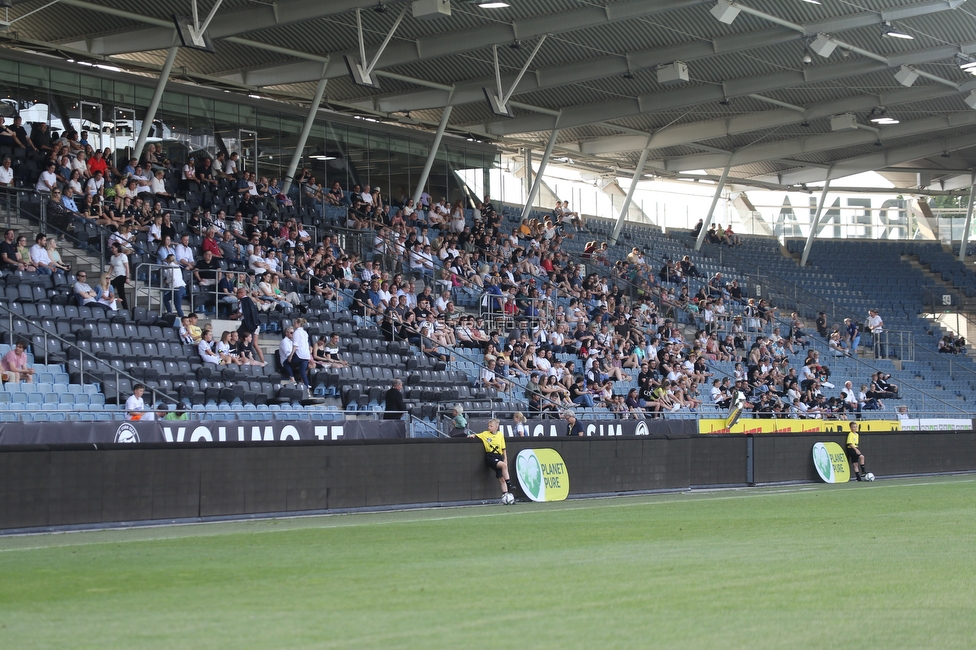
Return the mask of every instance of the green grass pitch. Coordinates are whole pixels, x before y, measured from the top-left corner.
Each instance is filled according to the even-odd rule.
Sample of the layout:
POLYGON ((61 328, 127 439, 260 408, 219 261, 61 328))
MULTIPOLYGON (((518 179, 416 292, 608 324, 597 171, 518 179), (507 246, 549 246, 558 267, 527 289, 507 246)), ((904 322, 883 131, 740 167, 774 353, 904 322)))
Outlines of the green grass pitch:
POLYGON ((0 648, 588 648, 975 648, 976 640, 976 477, 958 476, 830 486, 812 485, 568 501, 560 504, 497 505, 0 538, 0 648))

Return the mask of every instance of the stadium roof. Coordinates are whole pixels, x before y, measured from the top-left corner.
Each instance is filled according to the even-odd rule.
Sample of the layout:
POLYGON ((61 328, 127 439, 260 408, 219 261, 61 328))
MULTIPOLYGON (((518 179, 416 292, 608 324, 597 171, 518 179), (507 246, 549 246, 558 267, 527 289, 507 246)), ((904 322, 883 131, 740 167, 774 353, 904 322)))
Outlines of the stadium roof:
MULTIPOLYGON (((976 160, 976 63, 976 20, 976 0, 673 0, 506 0, 509 6, 485 9, 483 0, 452 0, 449 15, 441 15, 449 0, 282 0, 278 2, 222 0, 208 28, 214 52, 180 47, 171 78, 287 100, 309 102, 321 78, 328 79, 324 105, 336 110, 389 118, 418 128, 435 128, 444 106, 451 105, 448 130, 512 147, 542 150, 556 127, 555 156, 601 174, 630 175, 647 147, 645 173, 672 176, 700 169, 718 177, 728 164, 730 181, 773 187, 797 186, 875 169, 901 188, 957 189, 969 186, 976 160), (387 36, 389 41, 370 72, 377 88, 354 84, 346 58, 367 68, 387 36), (485 94, 500 94, 511 92, 509 118, 493 113, 485 94)), ((158 71, 177 37, 173 15, 192 16, 191 0, 13 0, 9 28, 0 37, 6 46, 105 60, 132 71, 158 71)), ((213 0, 199 0, 199 22, 214 8, 213 0)))

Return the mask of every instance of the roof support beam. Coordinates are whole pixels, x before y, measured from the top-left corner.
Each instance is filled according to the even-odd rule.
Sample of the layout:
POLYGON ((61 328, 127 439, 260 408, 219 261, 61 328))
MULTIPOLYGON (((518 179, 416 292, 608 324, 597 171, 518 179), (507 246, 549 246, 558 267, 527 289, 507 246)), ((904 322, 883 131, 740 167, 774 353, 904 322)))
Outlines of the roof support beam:
POLYGON ((179 47, 176 45, 172 45, 169 50, 160 74, 159 78, 144 119, 135 146, 131 155, 138 160, 140 158, 154 120, 155 114, 161 101, 162 95, 171 72, 179 47))
MULTIPOLYGON (((842 148, 860 144, 872 144, 878 140, 879 135, 866 130, 859 130, 816 135, 800 139, 776 141, 745 147, 734 152, 731 159, 732 166, 743 165, 842 148)), ((968 111, 927 118, 885 127, 880 130, 880 137, 891 139, 929 134, 937 131, 976 125, 976 111, 968 111)), ((655 167, 668 171, 680 171, 721 167, 722 156, 703 154, 682 157, 656 162, 655 167)), ((802 161, 793 161, 803 165, 802 161)))
MULTIPOLYGON (((955 46, 942 46, 893 55, 884 62, 867 59, 851 60, 831 65, 738 79, 720 85, 703 85, 686 87, 667 92, 654 92, 620 100, 562 108, 562 128, 572 128, 591 124, 595 122, 632 117, 651 112, 697 105, 707 102, 717 102, 727 98, 767 92, 813 84, 830 82, 851 77, 869 74, 897 67, 951 59, 961 49, 955 46)), ((546 120, 536 116, 525 116, 509 120, 490 122, 484 126, 488 132, 495 135, 506 135, 547 130, 546 120)), ((969 43, 965 49, 976 50, 976 44, 969 43)))
MULTIPOLYGON (((955 91, 939 86, 918 86, 910 88, 900 88, 878 95, 864 95, 810 105, 801 115, 794 111, 776 110, 753 114, 690 123, 668 127, 655 133, 652 140, 652 149, 683 145, 710 139, 720 138, 800 123, 805 120, 816 119, 847 112, 867 111, 879 105, 891 107, 901 104, 919 102, 955 95, 955 91)), ((580 153, 598 155, 640 150, 646 141, 645 137, 612 136, 583 142, 579 146, 580 153)), ((976 83, 970 82, 971 86, 976 87, 976 83)))
MULTIPOLYGON (((209 34, 213 40, 256 32, 260 30, 341 14, 357 8, 366 8, 377 5, 375 0, 330 0, 326 2, 310 2, 306 0, 291 0, 286 2, 266 3, 256 3, 245 9, 227 12, 215 17, 209 27, 209 34)), ((89 52, 107 55, 153 50, 168 47, 176 33, 172 21, 160 21, 151 23, 153 27, 106 36, 92 38, 89 52)), ((61 4, 70 4, 90 10, 103 11, 109 7, 103 7, 86 0, 61 0, 61 4)), ((146 23, 144 17, 135 15, 131 12, 120 12, 119 16, 146 23)), ((305 79, 312 82, 318 78, 305 79)))
POLYGON ((830 180, 828 179, 823 188, 818 205, 816 214, 806 241, 801 257, 800 266, 802 267, 806 266, 813 242, 818 233, 822 216, 824 210, 826 197, 830 186, 830 180))
POLYGON ((443 110, 437 130, 433 141, 430 146, 430 150, 413 196, 414 206, 419 210, 420 200, 421 196, 424 190, 438 150, 450 118, 453 107, 447 105, 443 110))
MULTIPOLYGON (((797 25, 789 23, 790 27, 779 26, 761 31, 725 36, 710 40, 698 40, 666 47, 627 53, 623 55, 605 56, 539 70, 518 87, 519 94, 547 88, 551 88, 644 70, 653 70, 659 65, 678 60, 687 62, 723 54, 730 54, 802 39, 826 31, 836 32, 880 24, 885 20, 893 20, 898 18, 884 18, 881 12, 866 12, 838 18, 797 25)), ((481 88, 493 82, 489 77, 459 82, 450 98, 444 93, 420 92, 382 98, 376 101, 378 110, 389 112, 429 109, 443 106, 448 100, 455 106, 483 99, 481 88)), ((917 4, 898 13, 900 19, 908 10, 914 16, 944 11, 952 7, 944 0, 917 4)), ((776 102, 762 97, 755 97, 761 100, 776 102)), ((953 0, 957 5, 961 0, 953 0)))
POLYGON ((974 211, 974 199, 976 199, 976 174, 971 175, 971 186, 967 214, 963 231, 961 238, 958 260, 965 263, 966 249, 968 244, 970 231, 972 223, 974 211))
POLYGON ((533 203, 540 189, 547 166, 552 154, 558 134, 558 129, 553 127, 545 150, 541 160, 539 169, 536 174, 522 212, 522 218, 527 218, 533 203))
POLYGON ((784 185, 792 185, 821 182, 830 179, 835 179, 901 164, 932 156, 940 156, 944 153, 956 151, 976 146, 976 132, 953 136, 952 141, 940 140, 931 141, 916 145, 859 156, 834 162, 828 172, 818 168, 783 174, 779 178, 761 177, 755 179, 760 182, 769 181, 784 185))
POLYGON ((718 183, 706 218, 697 236, 695 247, 696 252, 700 251, 706 235, 710 227, 718 201, 723 191, 729 175, 730 165, 726 164, 720 179, 718 183))
MULTIPOLYGON (((637 166, 617 220, 610 238, 610 245, 616 245, 624 222, 628 213, 638 183, 641 179, 643 172, 650 150, 646 145, 637 164, 637 166)), ((651 137, 647 137, 647 144, 649 145, 651 137)))
POLYGON ((282 194, 288 194, 292 184, 299 163, 303 154, 304 148, 315 120, 316 115, 323 98, 328 80, 323 76, 319 81, 301 132, 294 152, 283 181, 282 194))

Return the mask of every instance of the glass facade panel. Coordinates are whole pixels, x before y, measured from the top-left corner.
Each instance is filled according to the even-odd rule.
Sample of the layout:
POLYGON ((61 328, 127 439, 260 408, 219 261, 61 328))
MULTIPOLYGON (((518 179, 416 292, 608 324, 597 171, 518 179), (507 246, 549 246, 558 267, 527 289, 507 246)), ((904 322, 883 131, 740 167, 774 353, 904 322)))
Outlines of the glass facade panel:
MULTIPOLYGON (((5 115, 21 114, 29 130, 34 122, 47 122, 53 131, 63 131, 66 126, 89 130, 91 145, 115 149, 116 165, 124 165, 133 149, 154 90, 154 81, 84 67, 64 69, 65 64, 45 65, 0 58, 0 111, 5 115)), ((231 93, 212 100, 213 91, 205 89, 198 94, 185 86, 176 91, 164 92, 147 141, 162 146, 166 158, 181 165, 190 154, 215 156, 237 150, 246 159, 240 168, 253 169, 256 163, 259 176, 283 179, 294 154, 305 117, 303 108, 283 103, 280 113, 231 93)), ((337 181, 347 190, 368 184, 381 188, 384 200, 397 205, 414 193, 429 152, 430 139, 406 130, 399 131, 371 120, 317 119, 302 152, 298 170, 307 168, 325 188, 337 181)), ((426 188, 436 199, 466 199, 478 184, 461 178, 487 178, 486 170, 500 163, 498 153, 481 147, 470 148, 446 138, 436 155, 426 188)))

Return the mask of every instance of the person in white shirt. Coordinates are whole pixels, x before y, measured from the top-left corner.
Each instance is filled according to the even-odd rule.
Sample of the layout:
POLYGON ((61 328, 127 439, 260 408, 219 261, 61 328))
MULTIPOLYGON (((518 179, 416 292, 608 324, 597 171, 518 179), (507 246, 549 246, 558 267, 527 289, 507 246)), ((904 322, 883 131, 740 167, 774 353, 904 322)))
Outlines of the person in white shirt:
POLYGON ((287 382, 283 379, 282 383, 289 383, 295 381, 292 363, 295 348, 292 338, 294 334, 294 328, 290 327, 285 329, 283 337, 279 345, 279 359, 283 374, 288 381, 287 382))
POLYGON ((165 179, 165 175, 163 170, 157 170, 155 173, 150 182, 150 191, 159 198, 167 198, 171 196, 166 190, 165 179))
POLYGON ((175 246, 175 255, 177 263, 186 270, 193 270, 195 266, 195 260, 194 251, 189 242, 189 234, 182 235, 180 243, 175 246))
POLYGON ((47 164, 45 169, 40 175, 35 188, 36 193, 48 194, 57 187, 57 176, 55 172, 56 164, 52 161, 47 164))
POLYGON ((232 152, 229 158, 226 163, 224 172, 228 176, 236 176, 237 172, 237 162, 239 155, 237 152, 232 152))
POLYGON ((311 390, 310 384, 307 373, 311 356, 311 352, 308 334, 304 328, 307 322, 304 318, 297 318, 294 323, 294 333, 292 339, 295 348, 293 361, 295 366, 296 374, 296 382, 300 377, 307 390, 311 390))
POLYGON ((141 166, 137 166, 133 175, 130 176, 130 180, 135 180, 137 187, 137 194, 145 193, 149 193, 152 191, 151 182, 141 166))
POLYGON ((85 187, 86 193, 93 196, 97 195, 104 196, 104 189, 105 183, 102 171, 98 169, 87 182, 85 187))
POLYGON ((369 205, 373 205, 373 197, 372 195, 370 185, 366 185, 364 189, 360 196, 363 202, 369 205))
POLYGON ((141 420, 145 414, 145 404, 143 396, 145 389, 145 385, 138 383, 133 386, 133 393, 127 399, 125 403, 125 408, 128 420, 141 420))
POLYGON ((211 330, 205 330, 198 345, 198 352, 204 364, 213 364, 217 365, 221 363, 221 360, 214 348, 213 339, 213 335, 211 330))
POLYGON ((0 167, 0 186, 7 187, 13 187, 14 172, 11 166, 11 161, 10 157, 4 157, 2 164, 0 167))
POLYGON ((45 275, 49 275, 57 270, 56 266, 52 261, 46 249, 46 237, 43 233, 37 235, 34 245, 30 248, 30 253, 31 261, 37 268, 38 273, 45 275))

